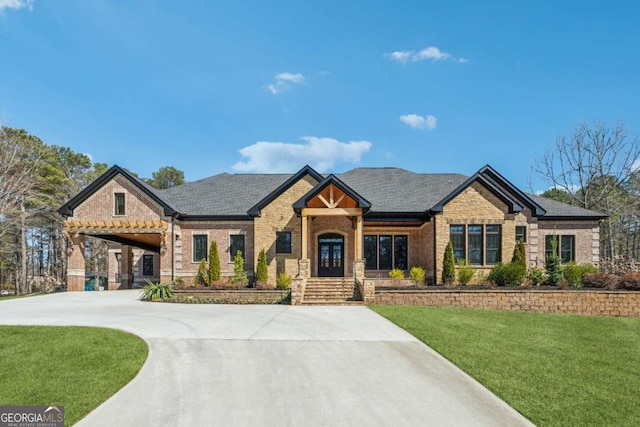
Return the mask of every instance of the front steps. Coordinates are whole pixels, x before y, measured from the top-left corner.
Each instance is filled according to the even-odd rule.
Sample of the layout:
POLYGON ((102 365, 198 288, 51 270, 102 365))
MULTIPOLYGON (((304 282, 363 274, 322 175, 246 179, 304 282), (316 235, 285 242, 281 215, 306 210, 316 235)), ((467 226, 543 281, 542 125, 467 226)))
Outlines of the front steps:
POLYGON ((359 295, 353 278, 332 277, 322 278, 317 276, 307 279, 302 305, 364 305, 359 295))

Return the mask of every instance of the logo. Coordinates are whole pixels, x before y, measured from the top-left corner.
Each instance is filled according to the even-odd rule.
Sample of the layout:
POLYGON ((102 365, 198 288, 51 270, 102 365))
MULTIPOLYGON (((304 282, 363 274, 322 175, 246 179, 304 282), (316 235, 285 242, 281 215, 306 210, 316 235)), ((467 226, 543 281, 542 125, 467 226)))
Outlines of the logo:
POLYGON ((0 406, 0 427, 64 427, 64 406, 0 406))

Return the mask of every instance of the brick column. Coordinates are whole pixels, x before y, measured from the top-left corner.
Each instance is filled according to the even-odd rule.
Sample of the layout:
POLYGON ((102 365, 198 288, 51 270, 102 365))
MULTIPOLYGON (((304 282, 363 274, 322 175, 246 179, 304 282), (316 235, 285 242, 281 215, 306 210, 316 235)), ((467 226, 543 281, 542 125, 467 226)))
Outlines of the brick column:
POLYGON ((166 283, 172 281, 172 258, 171 251, 166 248, 162 248, 160 252, 160 283, 166 283))
POLYGON ((109 249, 108 254, 108 279, 107 290, 114 290, 118 289, 119 283, 117 280, 119 273, 119 268, 118 261, 116 255, 120 253, 120 249, 109 249))
POLYGON ((74 234, 71 238, 70 245, 68 249, 67 268, 67 291, 84 291, 85 277, 85 256, 84 252, 85 248, 85 236, 80 234, 74 234))
POLYGON ((357 282, 361 282, 364 280, 365 274, 365 260, 363 259, 356 259, 353 263, 353 270, 354 278, 357 282))
POLYGON ((121 258, 121 282, 120 289, 131 289, 133 282, 133 276, 132 271, 133 265, 132 247, 128 245, 122 245, 121 258))

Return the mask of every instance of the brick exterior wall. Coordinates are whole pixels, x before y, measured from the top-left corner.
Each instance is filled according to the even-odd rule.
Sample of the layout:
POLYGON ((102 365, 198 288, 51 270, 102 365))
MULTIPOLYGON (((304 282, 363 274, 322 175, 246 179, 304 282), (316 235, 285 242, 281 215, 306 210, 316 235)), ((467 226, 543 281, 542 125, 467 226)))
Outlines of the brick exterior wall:
POLYGON ((584 263, 597 263, 600 261, 599 252, 599 221, 573 221, 569 223, 562 221, 554 221, 540 220, 538 223, 538 249, 536 262, 539 267, 544 266, 545 246, 545 235, 552 235, 560 236, 565 235, 574 235, 576 244, 575 251, 575 262, 579 264, 584 263))
POLYGON ((293 209, 293 204, 316 185, 317 181, 307 174, 260 211, 260 217, 256 217, 253 222, 254 238, 254 259, 256 260, 261 249, 265 249, 267 258, 268 270, 268 283, 275 286, 277 274, 284 271, 292 277, 296 276, 298 272, 298 261, 301 257, 301 218, 297 217, 293 209), (291 232, 291 254, 276 254, 276 234, 279 230, 291 232))
POLYGON ((585 290, 493 290, 489 291, 457 290, 447 291, 443 290, 423 291, 376 291, 375 298, 375 304, 384 305, 413 305, 470 308, 481 309, 572 314, 635 317, 640 317, 640 292, 585 290))

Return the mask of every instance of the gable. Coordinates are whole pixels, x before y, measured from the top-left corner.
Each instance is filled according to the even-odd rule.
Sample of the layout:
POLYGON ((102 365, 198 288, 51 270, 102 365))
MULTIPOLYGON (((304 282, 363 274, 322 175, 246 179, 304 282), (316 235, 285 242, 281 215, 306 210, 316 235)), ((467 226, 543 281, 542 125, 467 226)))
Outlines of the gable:
POLYGON ((298 212, 305 208, 327 208, 331 209, 340 208, 361 208, 365 211, 371 207, 370 203, 342 181, 338 179, 335 175, 331 174, 319 183, 312 189, 293 204, 294 209, 298 212))
POLYGON ((454 216, 461 219, 502 219, 512 212, 508 203, 504 201, 488 188, 479 182, 474 182, 446 203, 443 209, 442 214, 446 216, 454 216))

